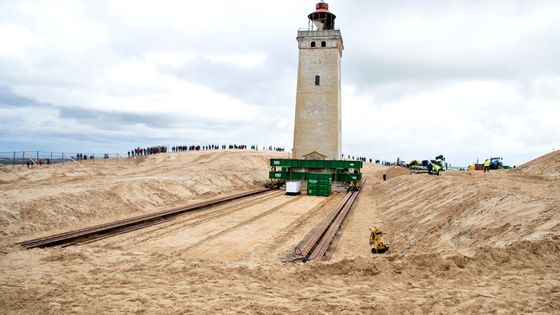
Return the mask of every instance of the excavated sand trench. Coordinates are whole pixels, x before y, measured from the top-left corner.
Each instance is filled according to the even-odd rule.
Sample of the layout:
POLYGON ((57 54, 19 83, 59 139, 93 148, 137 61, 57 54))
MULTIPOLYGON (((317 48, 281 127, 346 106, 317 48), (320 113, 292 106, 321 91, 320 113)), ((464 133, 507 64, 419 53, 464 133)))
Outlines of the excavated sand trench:
POLYGON ((0 313, 229 313, 368 313, 372 314, 463 313, 531 313, 544 314, 557 313, 560 304, 560 153, 551 153, 513 171, 480 172, 446 172, 440 176, 412 175, 400 168, 389 168, 368 164, 364 169, 368 184, 345 225, 330 261, 307 264, 282 263, 282 259, 336 204, 343 195, 326 198, 304 196, 292 197, 275 192, 202 211, 190 213, 163 224, 85 245, 63 248, 24 250, 11 244, 17 241, 169 208, 258 187, 266 179, 270 152, 188 152, 155 156, 142 160, 111 164, 50 166, 40 169, 0 170, 0 313), (373 225, 381 226, 389 233, 385 239, 392 245, 391 254, 374 257, 369 253, 368 228, 373 225), (389 181, 381 181, 383 172, 389 175, 389 181))
POLYGON ((278 260, 280 255, 287 255, 293 246, 304 237, 307 232, 322 220, 327 212, 342 199, 342 194, 335 194, 328 198, 312 197, 303 195, 297 196, 286 196, 280 190, 263 195, 197 212, 189 213, 169 222, 155 226, 90 244, 94 248, 106 247, 127 249, 135 251, 170 253, 185 257, 229 261, 268 260, 278 260))

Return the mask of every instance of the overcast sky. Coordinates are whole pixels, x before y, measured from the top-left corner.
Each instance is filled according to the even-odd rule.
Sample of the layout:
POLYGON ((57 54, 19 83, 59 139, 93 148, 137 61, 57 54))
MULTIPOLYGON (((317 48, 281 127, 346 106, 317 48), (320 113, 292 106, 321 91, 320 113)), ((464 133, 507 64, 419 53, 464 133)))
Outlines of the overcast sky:
MULTIPOLYGON (((116 1, 50 1, 0 0, 0 151, 26 150, 108 152, 124 152, 133 146, 217 143, 236 143, 284 146, 289 149, 292 145, 298 54, 296 36, 298 28, 307 27, 307 15, 314 10, 315 0, 257 1, 182 1, 116 1)), ((518 164, 560 147, 560 0, 416 1, 331 0, 329 4, 343 35, 345 46, 342 62, 343 152, 388 160, 428 159, 443 153, 454 165, 465 165, 490 156, 503 156, 507 164, 518 164)))

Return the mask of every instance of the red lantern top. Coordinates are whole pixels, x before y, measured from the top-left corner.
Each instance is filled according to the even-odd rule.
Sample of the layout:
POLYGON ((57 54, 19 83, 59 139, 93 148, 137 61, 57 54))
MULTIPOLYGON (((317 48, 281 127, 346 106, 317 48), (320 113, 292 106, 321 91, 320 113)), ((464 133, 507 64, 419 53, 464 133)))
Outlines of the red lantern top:
POLYGON ((325 12, 330 13, 329 11, 329 7, 328 3, 326 3, 322 1, 322 2, 316 4, 316 12, 325 12))
POLYGON ((316 4, 316 11, 308 15, 308 18, 314 23, 318 30, 333 30, 334 28, 336 16, 329 11, 329 5, 323 1, 316 4))

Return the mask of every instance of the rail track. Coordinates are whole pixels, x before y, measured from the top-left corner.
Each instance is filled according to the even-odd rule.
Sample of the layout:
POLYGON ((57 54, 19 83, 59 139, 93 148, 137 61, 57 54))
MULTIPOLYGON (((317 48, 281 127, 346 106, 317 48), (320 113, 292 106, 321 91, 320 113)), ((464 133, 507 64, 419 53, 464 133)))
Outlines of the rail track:
MULTIPOLYGON (((205 223, 225 217, 245 210, 252 205, 268 201, 282 195, 282 191, 278 190, 270 190, 270 191, 247 198, 237 200, 212 207, 204 211, 201 211, 191 216, 182 216, 174 218, 169 223, 164 226, 155 228, 147 228, 131 233, 125 238, 116 238, 103 242, 99 242, 101 246, 120 246, 123 242, 127 242, 127 246, 140 244, 164 237, 169 234, 178 233, 186 228, 193 228, 205 223)), ((102 238, 94 240, 94 242, 102 241, 102 238)), ((108 238, 110 238, 114 235, 109 235, 108 238)), ((84 244, 89 242, 84 242, 84 244)))
POLYGON ((295 255, 292 260, 300 260, 304 262, 317 259, 322 259, 334 240, 338 231, 352 208, 362 189, 365 183, 365 179, 364 178, 360 190, 348 192, 342 200, 316 230, 309 236, 304 239, 295 249, 295 255))
POLYGON ((140 216, 85 228, 40 238, 25 241, 17 244, 27 249, 36 248, 41 248, 57 246, 67 246, 90 242, 108 237, 133 231, 157 224, 169 221, 182 214, 207 208, 226 203, 243 198, 271 191, 273 189, 267 188, 262 188, 198 203, 188 206, 175 208, 150 214, 140 216))

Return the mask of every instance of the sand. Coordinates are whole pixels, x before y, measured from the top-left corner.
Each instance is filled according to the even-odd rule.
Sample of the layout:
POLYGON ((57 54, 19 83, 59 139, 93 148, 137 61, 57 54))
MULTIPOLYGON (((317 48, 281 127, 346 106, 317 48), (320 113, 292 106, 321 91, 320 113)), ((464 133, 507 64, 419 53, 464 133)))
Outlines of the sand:
POLYGON ((187 152, 160 155, 137 161, 113 161, 51 166, 35 169, 0 169, 0 228, 2 234, 0 260, 0 314, 57 313, 136 313, 159 314, 208 313, 290 313, 429 314, 482 313, 512 314, 519 313, 551 314, 560 313, 560 152, 554 152, 511 171, 503 170, 488 173, 451 171, 438 176, 411 174, 405 169, 367 164, 364 170, 368 183, 339 235, 336 250, 329 253, 330 260, 305 264, 282 262, 299 241, 320 222, 342 197, 339 193, 330 197, 288 196, 274 192, 204 211, 188 214, 163 224, 89 244, 62 248, 24 250, 12 243, 26 239, 168 208, 258 187, 266 180, 269 157, 284 157, 287 153, 253 152, 187 152), (374 256, 368 252, 368 227, 381 225, 388 233, 386 240, 392 247, 389 255, 374 256), (390 180, 382 182, 384 172, 390 180))
POLYGON ((549 180, 560 180, 560 155, 558 151, 555 151, 548 154, 542 156, 534 160, 524 164, 515 169, 514 172, 518 172, 526 175, 538 177, 549 180))
MULTIPOLYGON (((9 237, 20 236, 28 237, 36 235, 50 234, 54 229, 63 230, 87 226, 165 209, 215 197, 221 194, 230 194, 260 187, 267 180, 268 174, 270 153, 248 152, 184 152, 180 153, 155 155, 136 159, 119 159, 88 161, 63 165, 59 164, 31 169, 24 168, 0 168, 0 235, 9 237)), ((276 157, 287 157, 287 153, 271 153, 276 157)))

